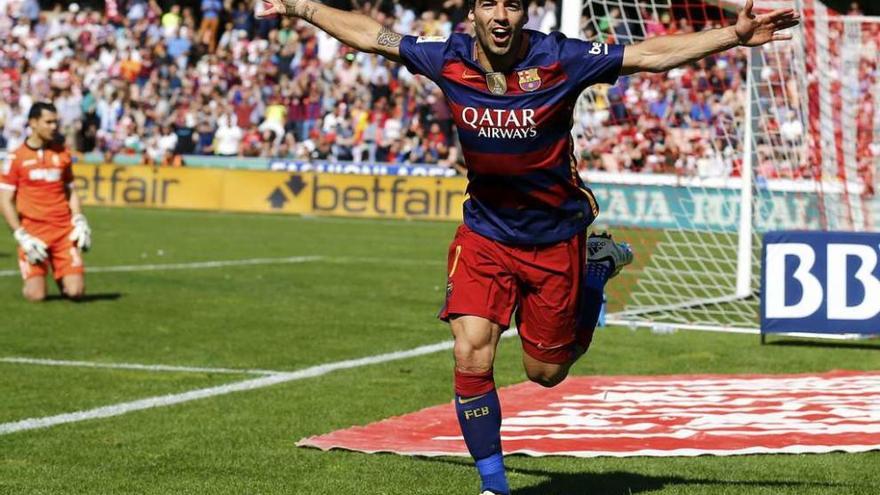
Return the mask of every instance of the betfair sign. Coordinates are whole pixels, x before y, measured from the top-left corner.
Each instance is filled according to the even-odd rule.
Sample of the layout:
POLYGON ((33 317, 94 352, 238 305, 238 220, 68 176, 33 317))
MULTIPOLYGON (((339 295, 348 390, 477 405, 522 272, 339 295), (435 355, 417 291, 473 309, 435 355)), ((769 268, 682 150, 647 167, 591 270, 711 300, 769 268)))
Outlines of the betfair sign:
POLYGON ((369 176, 234 170, 171 168, 77 164, 75 168, 75 187, 86 205, 124 206, 302 214, 446 220, 461 221, 466 182, 463 178, 429 177, 369 176))

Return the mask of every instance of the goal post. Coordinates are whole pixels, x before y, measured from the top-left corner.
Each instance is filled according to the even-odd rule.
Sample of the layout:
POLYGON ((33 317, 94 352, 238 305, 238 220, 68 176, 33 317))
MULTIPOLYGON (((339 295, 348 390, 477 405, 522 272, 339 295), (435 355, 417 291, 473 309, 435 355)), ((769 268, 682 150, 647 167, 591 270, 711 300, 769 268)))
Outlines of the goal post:
MULTIPOLYGON (((880 55, 880 19, 840 16, 813 0, 760 1, 761 9, 796 7, 804 23, 793 31, 794 40, 753 48, 738 48, 663 75, 644 74, 621 78, 618 85, 593 87, 579 99, 575 130, 580 171, 603 205, 597 226, 632 228, 638 264, 624 281, 625 289, 611 293, 610 321, 723 330, 758 331, 762 233, 779 229, 864 231, 878 229, 880 205, 874 193, 880 146, 880 55)), ((656 35, 696 31, 732 24, 744 0, 567 0, 563 2, 563 28, 568 35, 601 42, 631 44, 656 35), (566 12, 582 9, 576 27, 566 12)))

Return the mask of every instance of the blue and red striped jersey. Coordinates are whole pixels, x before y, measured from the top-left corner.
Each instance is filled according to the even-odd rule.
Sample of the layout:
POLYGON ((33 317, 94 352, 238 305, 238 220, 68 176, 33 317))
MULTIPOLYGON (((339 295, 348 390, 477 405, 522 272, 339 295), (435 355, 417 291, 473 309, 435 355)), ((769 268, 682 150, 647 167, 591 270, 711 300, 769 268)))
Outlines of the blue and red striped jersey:
POLYGON ((455 121, 468 172, 468 196, 464 205, 464 223, 473 230, 491 239, 510 244, 547 244, 567 239, 587 228, 598 214, 596 199, 577 174, 571 131, 576 100, 584 88, 599 83, 613 84, 621 71, 624 46, 569 39, 560 33, 545 34, 527 29, 524 34, 528 41, 528 52, 507 74, 487 73, 476 60, 475 39, 465 34, 455 34, 446 39, 405 36, 400 46, 401 57, 409 71, 429 77, 443 90, 455 121))

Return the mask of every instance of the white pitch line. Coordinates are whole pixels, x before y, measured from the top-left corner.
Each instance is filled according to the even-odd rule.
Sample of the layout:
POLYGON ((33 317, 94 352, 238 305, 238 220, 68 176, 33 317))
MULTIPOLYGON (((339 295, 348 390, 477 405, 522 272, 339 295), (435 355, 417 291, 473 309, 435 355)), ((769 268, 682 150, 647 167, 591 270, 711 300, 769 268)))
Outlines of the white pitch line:
POLYGON ((30 419, 0 424, 0 435, 49 427, 93 419, 106 418, 122 415, 131 412, 167 406, 238 392, 258 389, 288 382, 321 376, 331 372, 415 357, 451 349, 453 345, 453 341, 445 341, 440 343, 418 347, 410 350, 395 352, 315 366, 297 371, 281 373, 218 386, 194 390, 182 393, 159 396, 92 409, 57 415, 30 419))
POLYGON ((274 375, 285 373, 281 371, 254 369, 217 368, 162 365, 152 365, 132 363, 107 363, 84 361, 42 359, 19 357, 0 358, 0 363, 74 367, 129 370, 171 372, 199 373, 230 374, 274 375))
MULTIPOLYGON (((155 372, 209 373, 220 374, 243 374, 266 375, 284 375, 299 372, 293 372, 277 370, 204 367, 185 366, 154 364, 128 363, 110 363, 90 361, 60 360, 53 359, 18 357, 0 357, 0 363, 69 367, 78 367, 100 369, 112 369, 133 370, 155 372)), ((512 328, 508 331, 503 333, 501 338, 508 338, 517 335, 517 328, 512 328)), ((438 346, 449 345, 448 342, 434 344, 438 346)))
POLYGON ((356 263, 375 263, 386 264, 390 266, 411 265, 419 266, 432 265, 441 265, 445 266, 448 262, 444 259, 417 259, 395 258, 365 257, 326 257, 321 260, 322 262, 331 263, 347 264, 356 263))
MULTIPOLYGON (((295 257, 272 258, 257 258, 237 260, 230 260, 195 262, 184 263, 127 265, 95 267, 87 268, 87 273, 103 273, 126 272, 154 271, 200 269, 205 269, 238 266, 281 264, 295 264, 319 261, 325 258, 322 256, 293 256, 295 257)), ((0 272, 0 277, 21 276, 18 270, 4 270, 0 272)))
POLYGON ((38 418, 33 418, 12 422, 0 424, 0 435, 8 434, 23 431, 46 428, 62 424, 71 423, 93 419, 106 418, 122 415, 130 412, 172 405, 195 400, 246 390, 251 390, 277 384, 287 381, 285 375, 269 375, 269 376, 238 382, 216 387, 195 390, 184 393, 160 396, 75 412, 38 418))
MULTIPOLYGON (((269 265, 278 264, 296 264, 321 261, 333 263, 386 263, 390 265, 445 265, 445 260, 392 259, 373 257, 338 257, 332 258, 314 255, 316 256, 301 256, 274 258, 259 258, 236 260, 227 260, 181 263, 102 266, 87 268, 87 273, 108 273, 203 269, 207 269, 238 266, 269 265)), ((0 277, 17 277, 21 275, 18 270, 0 270, 0 277)))

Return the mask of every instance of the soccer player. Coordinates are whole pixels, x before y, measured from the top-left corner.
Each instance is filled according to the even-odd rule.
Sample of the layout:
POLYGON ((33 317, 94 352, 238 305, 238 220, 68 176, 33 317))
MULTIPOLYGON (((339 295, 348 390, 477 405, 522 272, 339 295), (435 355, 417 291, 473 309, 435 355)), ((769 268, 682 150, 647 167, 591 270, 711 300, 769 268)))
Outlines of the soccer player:
POLYGON ((73 176, 70 153, 58 139, 58 116, 54 105, 38 101, 31 108, 28 115, 28 124, 31 132, 24 144, 10 154, 0 170, 0 208, 19 245, 19 266, 24 281, 23 296, 30 301, 43 301, 46 296, 45 276, 50 269, 64 296, 73 300, 79 300, 84 294, 84 267, 81 254, 90 247, 91 230, 85 217, 82 213, 79 199, 73 188, 73 176))
POLYGON ((263 14, 301 17, 357 50, 379 54, 433 80, 443 90, 453 114, 468 171, 468 197, 464 205, 464 221, 449 248, 447 302, 439 317, 449 322, 454 339, 456 409, 465 442, 477 465, 483 494, 509 494, 500 444, 501 412, 492 372, 497 342, 515 314, 523 348, 523 365, 530 380, 550 388, 564 380, 572 364, 589 348, 605 282, 633 259, 631 251, 606 236, 586 237, 585 232, 600 210, 594 197, 576 173, 571 132, 575 102, 582 90, 596 83, 613 84, 619 76, 642 71, 661 72, 737 46, 756 46, 775 40, 790 39, 790 35, 778 32, 799 23, 792 8, 761 15, 752 14, 752 0, 748 0, 734 26, 697 33, 658 37, 630 46, 589 42, 523 29, 527 19, 527 0, 470 0, 468 15, 476 36, 456 33, 447 38, 403 36, 367 16, 335 9, 310 0, 266 0, 263 14))

